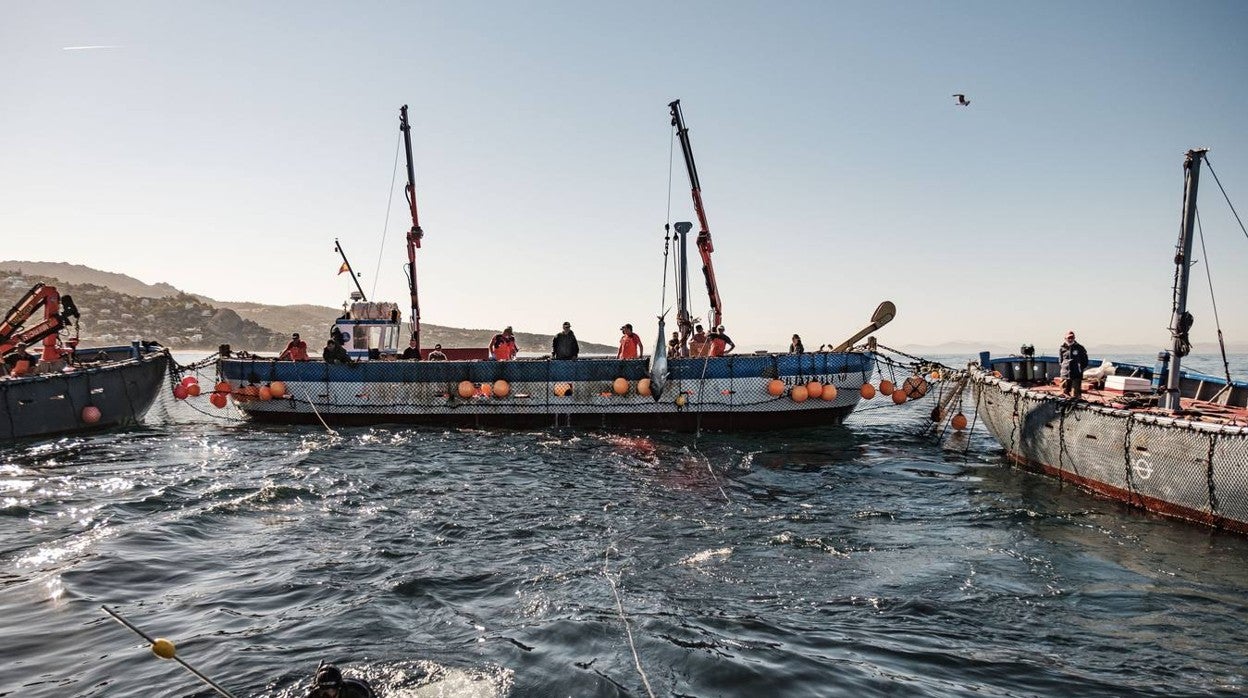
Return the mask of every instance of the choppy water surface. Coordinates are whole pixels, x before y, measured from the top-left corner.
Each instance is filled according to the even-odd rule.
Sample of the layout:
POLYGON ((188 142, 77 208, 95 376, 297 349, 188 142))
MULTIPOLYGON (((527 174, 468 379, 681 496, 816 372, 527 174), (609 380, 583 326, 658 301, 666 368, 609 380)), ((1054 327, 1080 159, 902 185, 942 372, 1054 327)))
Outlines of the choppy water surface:
POLYGON ((300 697, 321 658, 371 679, 384 695, 511 696, 855 696, 867 695, 1116 696, 1234 695, 1248 691, 1248 540, 1139 513, 1009 467, 983 429, 943 442, 918 435, 931 404, 861 411, 844 427, 746 436, 613 434, 577 431, 491 432, 383 427, 340 430, 262 428, 221 420, 165 401, 142 429, 19 445, 0 449, 0 696, 205 696, 211 693, 100 611, 100 603, 116 608, 150 633, 175 639, 180 655, 239 695, 300 697))

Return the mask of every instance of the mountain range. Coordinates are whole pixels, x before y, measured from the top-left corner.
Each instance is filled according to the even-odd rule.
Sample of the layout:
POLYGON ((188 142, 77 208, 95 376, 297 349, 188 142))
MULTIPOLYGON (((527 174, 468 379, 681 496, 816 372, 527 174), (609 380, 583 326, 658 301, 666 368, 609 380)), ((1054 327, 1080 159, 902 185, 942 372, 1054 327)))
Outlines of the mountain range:
MULTIPOLYGON (((318 349, 334 320, 341 314, 341 309, 312 305, 275 306, 252 302, 228 302, 183 292, 168 283, 148 284, 126 275, 94 269, 83 265, 56 262, 0 261, 0 305, 16 302, 36 281, 54 285, 62 295, 72 295, 81 313, 78 330, 83 343, 124 343, 135 339, 154 340, 172 348, 215 350, 220 344, 230 344, 234 350, 277 351, 284 347, 292 332, 299 332, 312 349, 318 349)), ((497 330, 456 328, 427 324, 422 326, 422 346, 486 347, 497 330)), ((549 351, 551 335, 516 332, 517 343, 523 351, 549 351)), ((580 341, 582 353, 615 353, 615 346, 580 341)))

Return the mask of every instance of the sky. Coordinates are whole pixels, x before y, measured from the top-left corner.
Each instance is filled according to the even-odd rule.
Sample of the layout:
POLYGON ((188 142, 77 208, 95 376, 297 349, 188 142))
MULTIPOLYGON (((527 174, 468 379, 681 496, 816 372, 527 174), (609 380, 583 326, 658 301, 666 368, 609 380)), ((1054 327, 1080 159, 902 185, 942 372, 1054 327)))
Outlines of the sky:
MULTIPOLYGON (((223 300, 339 307, 352 287, 333 246, 340 240, 371 299, 407 303, 405 233, 411 223, 404 201, 397 110, 410 104, 418 205, 425 238, 416 261, 424 323, 555 333, 566 319, 583 340, 613 343, 627 321, 652 345, 657 315, 676 301, 664 258, 664 223, 695 219, 685 169, 669 123, 668 102, 681 99, 703 190, 727 332, 741 349, 783 349, 797 332, 809 347, 842 341, 864 326, 883 299, 897 304, 897 320, 875 334, 889 347, 962 341, 1055 347, 1069 328, 1088 346, 1168 343, 1173 259, 1181 217, 1184 151, 1202 146, 1242 218, 1248 207, 1248 2, 627 2, 5 2, 0 32, 0 259, 79 263, 223 300)), ((1199 199, 1205 251, 1195 254, 1190 301, 1196 342, 1215 340, 1209 276, 1226 341, 1248 343, 1248 243, 1206 168, 1199 199)), ((706 293, 695 265, 691 283, 693 313, 707 320, 706 293)))

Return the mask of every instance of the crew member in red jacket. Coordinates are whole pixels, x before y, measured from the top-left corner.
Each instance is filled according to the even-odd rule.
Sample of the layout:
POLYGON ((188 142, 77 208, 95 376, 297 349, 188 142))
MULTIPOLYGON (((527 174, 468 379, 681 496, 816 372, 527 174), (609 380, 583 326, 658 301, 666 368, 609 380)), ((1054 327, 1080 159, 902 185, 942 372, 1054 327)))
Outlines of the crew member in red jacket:
POLYGON ((622 333, 617 354, 617 358, 624 359, 630 359, 639 358, 644 355, 641 338, 633 332, 632 324, 626 324, 620 328, 622 333))
POLYGON ((299 333, 293 333, 291 340, 278 358, 280 360, 305 361, 309 359, 307 351, 307 346, 305 342, 300 339, 299 333))
POLYGON ((504 361, 513 359, 518 351, 517 345, 513 333, 512 327, 508 326, 500 334, 496 334, 492 339, 489 346, 489 350, 495 359, 500 361, 504 361))

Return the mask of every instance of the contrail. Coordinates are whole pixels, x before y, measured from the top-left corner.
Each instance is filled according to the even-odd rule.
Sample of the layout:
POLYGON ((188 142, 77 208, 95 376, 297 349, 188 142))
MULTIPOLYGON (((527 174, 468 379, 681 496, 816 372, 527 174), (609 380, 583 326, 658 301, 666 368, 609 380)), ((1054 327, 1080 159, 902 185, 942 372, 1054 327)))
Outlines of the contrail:
POLYGON ((87 45, 85 46, 76 46, 62 47, 62 50, 67 51, 106 49, 122 48, 124 46, 116 45, 87 45))

